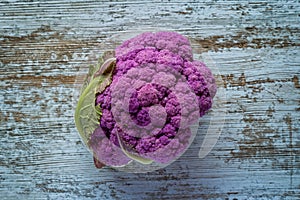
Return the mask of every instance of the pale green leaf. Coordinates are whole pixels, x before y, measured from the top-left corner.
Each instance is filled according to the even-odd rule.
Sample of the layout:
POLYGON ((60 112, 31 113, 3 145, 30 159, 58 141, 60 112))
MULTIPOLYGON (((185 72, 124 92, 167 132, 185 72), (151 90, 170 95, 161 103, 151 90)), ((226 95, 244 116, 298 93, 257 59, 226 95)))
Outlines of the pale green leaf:
POLYGON ((153 160, 145 158, 142 157, 129 152, 125 149, 119 135, 117 133, 117 136, 121 149, 126 156, 142 164, 150 164, 154 161, 153 160))
POLYGON ((103 58, 99 60, 98 66, 94 67, 95 68, 91 67, 88 75, 82 88, 82 92, 79 99, 75 112, 75 122, 77 129, 81 136, 86 146, 90 137, 94 130, 99 126, 100 122, 100 118, 102 114, 100 106, 95 106, 96 94, 103 92, 106 87, 111 83, 112 79, 112 74, 115 67, 115 59, 110 59, 104 62, 103 63, 103 58), (106 73, 100 73, 103 72, 108 72, 106 73))

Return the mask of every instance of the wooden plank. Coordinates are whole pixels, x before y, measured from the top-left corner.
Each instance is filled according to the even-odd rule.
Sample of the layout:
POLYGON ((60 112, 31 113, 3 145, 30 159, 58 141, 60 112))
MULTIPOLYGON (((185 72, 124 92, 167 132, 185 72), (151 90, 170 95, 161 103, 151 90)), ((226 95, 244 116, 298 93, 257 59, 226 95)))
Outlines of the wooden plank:
POLYGON ((300 199, 300 98, 299 79, 300 75, 299 18, 300 5, 299 1, 186 1, 105 1, 98 3, 91 1, 56 1, 42 2, 0 1, 0 131, 1 135, 0 170, 0 199, 209 199, 300 199), (188 151, 178 160, 164 169, 144 174, 130 174, 107 168, 99 170, 94 168, 91 156, 82 144, 75 128, 73 116, 80 86, 89 64, 95 63, 99 55, 106 49, 112 49, 123 40, 143 31, 152 31, 165 29, 177 31, 191 38, 195 53, 201 53, 202 59, 207 62, 213 61, 218 67, 227 93, 226 107, 228 112, 222 134, 213 150, 203 160, 197 157, 211 114, 205 117, 206 121, 188 151))

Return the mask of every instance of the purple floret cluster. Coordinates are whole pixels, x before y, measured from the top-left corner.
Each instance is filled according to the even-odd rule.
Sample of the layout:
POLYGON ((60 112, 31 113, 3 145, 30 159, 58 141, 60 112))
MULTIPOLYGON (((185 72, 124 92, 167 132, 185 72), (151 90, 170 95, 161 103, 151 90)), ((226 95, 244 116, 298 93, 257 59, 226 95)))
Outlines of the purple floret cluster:
POLYGON ((202 62, 193 60, 192 51, 191 46, 188 39, 177 33, 173 32, 160 32, 156 33, 145 33, 126 41, 116 49, 116 68, 113 76, 111 85, 102 92, 96 96, 96 105, 100 105, 103 113, 100 120, 100 126, 92 135, 90 145, 96 157, 105 164, 114 166, 128 164, 128 158, 120 151, 120 140, 127 151, 145 158, 151 159, 159 163, 167 163, 175 159, 183 153, 190 143, 191 133, 189 126, 197 122, 197 119, 205 114, 212 107, 212 99, 216 92, 216 87, 215 80, 211 72, 202 62), (109 148, 101 143, 100 134, 102 139, 105 138, 106 145, 112 145, 109 148), (118 152, 114 154, 114 158, 106 157, 112 153, 107 151, 118 152), (115 147, 119 150, 113 150, 115 147))
MULTIPOLYGON (((160 32, 154 33, 150 32, 146 32, 124 42, 116 49, 116 56, 119 57, 123 56, 127 57, 133 54, 129 54, 129 53, 134 52, 145 49, 151 47, 159 51, 164 50, 166 50, 181 57, 186 60, 191 61, 193 57, 192 53, 192 49, 189 40, 181 35, 175 32, 160 32)), ((149 59, 151 59, 150 56, 149 59)))

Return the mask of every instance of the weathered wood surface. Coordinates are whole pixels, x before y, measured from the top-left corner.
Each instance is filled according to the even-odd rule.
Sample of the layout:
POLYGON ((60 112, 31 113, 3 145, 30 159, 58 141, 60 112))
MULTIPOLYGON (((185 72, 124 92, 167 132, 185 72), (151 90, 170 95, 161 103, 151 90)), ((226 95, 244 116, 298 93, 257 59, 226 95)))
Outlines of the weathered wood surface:
POLYGON ((33 1, 0 1, 0 109, 1 113, 0 130, 1 135, 0 170, 0 199, 7 199, 240 199, 300 199, 300 194, 300 49, 299 45, 300 31, 300 1, 223 1, 213 0, 200 2, 196 1, 105 1, 98 3, 91 1, 62 1, 58 0, 41 3, 33 1), (202 137, 198 136, 188 151, 180 159, 164 169, 145 174, 129 174, 106 168, 99 170, 95 169, 90 153, 85 149, 75 129, 73 117, 79 83, 89 63, 95 63, 97 55, 105 49, 113 48, 123 37, 125 31, 136 30, 151 30, 151 27, 166 28, 177 31, 195 40, 202 45, 201 53, 210 56, 219 68, 226 88, 228 113, 225 126, 217 144, 207 157, 201 160, 197 156, 202 137))

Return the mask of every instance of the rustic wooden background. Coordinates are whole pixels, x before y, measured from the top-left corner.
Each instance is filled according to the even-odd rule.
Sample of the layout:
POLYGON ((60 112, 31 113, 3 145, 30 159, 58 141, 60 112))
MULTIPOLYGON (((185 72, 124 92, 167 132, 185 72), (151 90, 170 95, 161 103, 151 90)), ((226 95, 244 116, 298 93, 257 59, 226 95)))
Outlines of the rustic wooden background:
POLYGON ((98 2, 90 1, 50 1, 44 2, 11 0, 13 1, 0 1, 0 129, 1 136, 0 169, 0 199, 222 199, 226 200, 243 199, 300 199, 300 46, 300 1, 277 0, 245 1, 198 0, 180 1, 163 0, 149 1, 114 0, 98 2), (90 63, 95 63, 97 56, 106 49, 112 48, 124 38, 136 31, 166 29, 177 31, 191 38, 204 48, 200 51, 205 55, 209 55, 219 68, 227 93, 227 105, 228 113, 222 134, 213 150, 203 160, 197 157, 202 139, 199 135, 188 151, 180 159, 164 169, 144 174, 130 174, 107 168, 99 170, 94 168, 91 156, 81 142, 74 125, 73 115, 80 82, 90 63))

